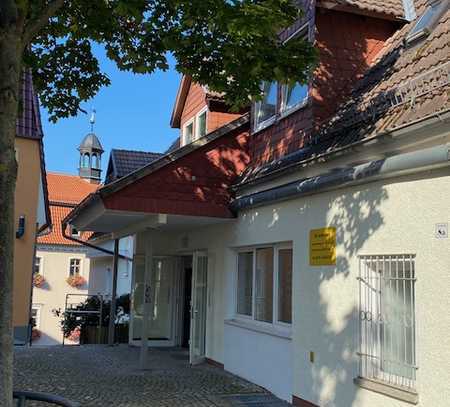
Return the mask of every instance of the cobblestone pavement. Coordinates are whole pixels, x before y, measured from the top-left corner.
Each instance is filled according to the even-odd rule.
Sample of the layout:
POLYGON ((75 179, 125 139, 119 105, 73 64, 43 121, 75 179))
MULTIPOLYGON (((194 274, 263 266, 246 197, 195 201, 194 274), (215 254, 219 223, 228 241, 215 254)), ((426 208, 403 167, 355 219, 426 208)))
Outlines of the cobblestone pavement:
MULTIPOLYGON (((133 407, 137 406, 166 407, 195 407, 212 406, 227 407, 231 406, 274 407, 289 405, 276 399, 259 387, 220 369, 206 364, 193 367, 189 367, 187 351, 180 349, 149 349, 148 370, 142 371, 138 369, 139 350, 125 345, 110 347, 99 345, 90 346, 17 348, 15 356, 15 389, 45 392, 56 394, 77 402, 82 406, 102 406, 133 407)), ((36 402, 35 406, 44 406, 36 402)))

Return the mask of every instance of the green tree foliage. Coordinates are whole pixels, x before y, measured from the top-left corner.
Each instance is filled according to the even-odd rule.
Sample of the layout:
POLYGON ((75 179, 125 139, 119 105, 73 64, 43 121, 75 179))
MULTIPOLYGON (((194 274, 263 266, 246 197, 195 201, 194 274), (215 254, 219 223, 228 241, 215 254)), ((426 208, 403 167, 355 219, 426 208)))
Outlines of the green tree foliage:
POLYGON ((305 81, 314 65, 316 52, 309 43, 300 38, 284 43, 279 41, 278 33, 299 18, 299 11, 293 0, 16 0, 0 0, 0 406, 12 407, 12 303, 14 196, 17 167, 14 148, 15 127, 20 104, 19 91, 23 69, 31 69, 41 103, 50 113, 52 120, 77 114, 83 102, 93 97, 101 87, 111 84, 107 74, 101 71, 97 60, 92 51, 92 43, 99 43, 106 49, 107 55, 122 70, 142 74, 168 69, 167 57, 170 53, 176 58, 178 71, 192 76, 193 80, 225 94, 230 105, 237 108, 247 103, 250 97, 258 97, 260 80, 305 81))

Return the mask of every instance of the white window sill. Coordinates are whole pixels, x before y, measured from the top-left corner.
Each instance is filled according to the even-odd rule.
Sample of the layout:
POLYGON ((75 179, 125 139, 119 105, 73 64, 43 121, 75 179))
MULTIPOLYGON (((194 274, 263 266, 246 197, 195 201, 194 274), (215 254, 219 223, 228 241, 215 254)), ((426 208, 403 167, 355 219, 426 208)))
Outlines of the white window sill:
POLYGON ((411 389, 398 386, 391 385, 387 383, 381 381, 359 377, 354 378, 354 383, 358 386, 362 388, 382 394, 399 400, 407 402, 411 404, 418 404, 419 400, 418 394, 411 389))
POLYGON ((310 99, 308 96, 303 102, 282 111, 263 122, 258 125, 258 126, 253 128, 252 135, 257 134, 265 130, 271 126, 279 122, 294 113, 308 106, 310 99))
POLYGON ((284 339, 291 340, 292 338, 292 333, 290 328, 278 327, 273 325, 267 324, 262 324, 256 323, 252 321, 246 321, 238 319, 229 319, 224 321, 225 324, 228 325, 248 330, 284 339))

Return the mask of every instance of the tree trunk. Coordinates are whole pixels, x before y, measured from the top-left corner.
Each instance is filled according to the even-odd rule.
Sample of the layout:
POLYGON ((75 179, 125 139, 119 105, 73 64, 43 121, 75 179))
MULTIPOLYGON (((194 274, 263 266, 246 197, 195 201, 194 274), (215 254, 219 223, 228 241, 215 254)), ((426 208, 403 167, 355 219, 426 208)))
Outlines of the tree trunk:
POLYGON ((15 144, 16 122, 18 110, 19 81, 21 77, 20 73, 21 69, 20 44, 17 34, 12 28, 2 27, 7 29, 1 31, 0 38, 0 407, 12 407, 13 371, 13 325, 12 318, 13 278, 14 228, 14 206, 15 188, 17 173, 17 165, 15 157, 15 144))

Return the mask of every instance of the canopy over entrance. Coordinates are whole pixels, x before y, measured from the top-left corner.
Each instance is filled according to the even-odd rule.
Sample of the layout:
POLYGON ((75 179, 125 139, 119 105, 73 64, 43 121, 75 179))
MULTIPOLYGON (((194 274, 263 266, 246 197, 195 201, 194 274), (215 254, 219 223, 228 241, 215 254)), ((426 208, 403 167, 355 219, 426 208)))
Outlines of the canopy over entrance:
POLYGON ((87 230, 95 232, 112 233, 119 235, 132 234, 139 230, 157 227, 180 229, 185 227, 200 226, 218 223, 235 218, 229 207, 231 197, 230 185, 245 168, 249 160, 247 148, 249 115, 244 115, 238 119, 203 137, 171 153, 165 155, 128 175, 102 187, 82 201, 64 220, 64 224, 71 224, 78 230, 87 230))

